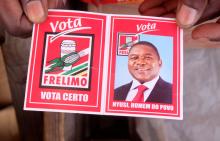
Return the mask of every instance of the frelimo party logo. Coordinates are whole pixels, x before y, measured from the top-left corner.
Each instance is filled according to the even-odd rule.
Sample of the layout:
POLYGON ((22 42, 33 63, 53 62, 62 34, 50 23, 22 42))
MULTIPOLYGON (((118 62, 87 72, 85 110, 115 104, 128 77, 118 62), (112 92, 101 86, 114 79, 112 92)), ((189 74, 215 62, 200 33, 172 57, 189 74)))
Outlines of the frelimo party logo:
POLYGON ((90 76, 91 74, 90 69, 92 57, 91 53, 93 44, 93 35, 83 34, 69 34, 60 36, 55 40, 51 41, 54 37, 54 33, 47 33, 46 35, 43 64, 41 87, 50 87, 76 89, 89 89, 90 85, 90 76))
POLYGON ((140 37, 134 34, 122 33, 118 33, 118 37, 117 48, 117 55, 122 56, 127 56, 130 49, 132 45, 138 42, 139 38, 140 37))
POLYGON ((157 31, 158 29, 157 30, 157 25, 156 23, 152 23, 148 22, 149 23, 141 24, 137 24, 135 28, 136 29, 136 33, 121 33, 119 32, 117 36, 117 55, 122 56, 127 56, 132 45, 133 45, 139 41, 140 41, 140 36, 143 34, 147 34, 149 32, 157 31))

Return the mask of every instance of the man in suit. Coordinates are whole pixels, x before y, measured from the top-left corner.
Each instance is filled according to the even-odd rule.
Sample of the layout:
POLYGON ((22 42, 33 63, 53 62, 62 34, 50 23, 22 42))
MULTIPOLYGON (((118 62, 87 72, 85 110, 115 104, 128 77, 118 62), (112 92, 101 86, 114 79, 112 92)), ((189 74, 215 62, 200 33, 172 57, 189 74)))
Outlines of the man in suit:
POLYGON ((115 89, 114 94, 114 100, 123 100, 135 102, 147 102, 168 103, 172 103, 172 85, 169 83, 163 80, 159 75, 160 69, 162 65, 162 61, 159 54, 157 49, 152 43, 144 41, 140 41, 140 42, 134 44, 131 48, 128 55, 128 68, 129 72, 133 78, 133 80, 129 83, 121 86, 115 89))

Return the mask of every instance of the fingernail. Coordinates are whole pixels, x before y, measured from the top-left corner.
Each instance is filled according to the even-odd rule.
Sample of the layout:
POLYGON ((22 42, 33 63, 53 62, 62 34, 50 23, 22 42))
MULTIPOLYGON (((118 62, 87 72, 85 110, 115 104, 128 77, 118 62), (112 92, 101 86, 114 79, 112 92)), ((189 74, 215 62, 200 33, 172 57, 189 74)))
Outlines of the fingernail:
POLYGON ((142 5, 144 4, 140 5, 139 10, 140 13, 143 13, 145 10, 146 9, 144 5, 142 5))
POLYGON ((183 4, 180 8, 177 14, 177 19, 180 25, 184 27, 188 27, 193 25, 196 21, 196 17, 198 13, 198 11, 197 10, 187 6, 183 4))
POLYGON ((41 2, 42 1, 39 1, 35 0, 37 1, 32 1, 28 3, 27 4, 27 10, 26 8, 27 12, 27 15, 30 21, 34 22, 35 23, 40 23, 44 21, 46 17, 46 13, 44 8, 41 2))
POLYGON ((67 1, 68 0, 63 0, 63 4, 66 5, 67 1))

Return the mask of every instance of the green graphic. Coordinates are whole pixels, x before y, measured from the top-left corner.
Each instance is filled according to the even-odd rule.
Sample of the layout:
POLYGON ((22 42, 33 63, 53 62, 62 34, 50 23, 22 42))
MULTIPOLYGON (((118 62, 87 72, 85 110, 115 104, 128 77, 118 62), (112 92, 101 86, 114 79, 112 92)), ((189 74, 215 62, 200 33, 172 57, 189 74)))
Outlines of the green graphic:
POLYGON ((47 73, 61 70, 65 67, 71 66, 72 65, 77 62, 80 58, 80 55, 76 52, 72 52, 68 54, 67 54, 60 58, 56 58, 50 61, 49 62, 50 66, 51 65, 48 70, 44 71, 47 73))

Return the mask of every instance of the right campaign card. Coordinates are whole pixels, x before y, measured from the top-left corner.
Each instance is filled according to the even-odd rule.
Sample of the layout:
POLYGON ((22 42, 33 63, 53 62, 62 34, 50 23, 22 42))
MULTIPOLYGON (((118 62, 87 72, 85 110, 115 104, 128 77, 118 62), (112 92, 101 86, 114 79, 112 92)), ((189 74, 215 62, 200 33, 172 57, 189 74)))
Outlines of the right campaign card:
POLYGON ((183 61, 182 40, 182 30, 178 27, 175 19, 146 17, 137 16, 113 15, 111 18, 111 23, 109 43, 110 44, 109 51, 107 87, 106 97, 105 114, 114 115, 161 118, 176 119, 182 119, 183 115, 182 80, 183 61))

